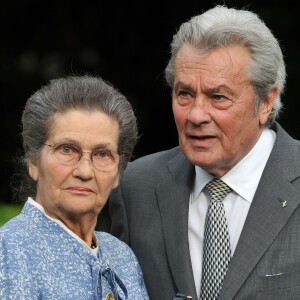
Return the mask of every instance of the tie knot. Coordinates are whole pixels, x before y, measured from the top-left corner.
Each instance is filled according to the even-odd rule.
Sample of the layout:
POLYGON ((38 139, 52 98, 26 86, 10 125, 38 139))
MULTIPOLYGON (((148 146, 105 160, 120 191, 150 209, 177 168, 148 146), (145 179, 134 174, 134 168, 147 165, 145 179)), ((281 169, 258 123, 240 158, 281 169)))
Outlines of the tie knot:
POLYGON ((207 190, 211 199, 211 201, 219 201, 217 202, 223 201, 224 198, 231 192, 231 188, 219 178, 215 178, 209 182, 205 187, 207 190))

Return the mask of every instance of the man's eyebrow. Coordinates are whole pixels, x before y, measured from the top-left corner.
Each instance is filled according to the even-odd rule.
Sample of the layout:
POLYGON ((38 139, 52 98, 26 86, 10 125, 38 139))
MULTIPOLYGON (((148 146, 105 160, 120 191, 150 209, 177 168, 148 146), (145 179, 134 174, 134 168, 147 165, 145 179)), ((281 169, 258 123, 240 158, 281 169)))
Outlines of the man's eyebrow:
MULTIPOLYGON (((228 85, 224 84, 219 84, 221 85, 211 86, 204 86, 201 88, 207 92, 212 93, 220 92, 220 90, 224 90, 229 93, 232 94, 234 94, 232 90, 228 85)), ((188 89, 192 88, 191 85, 182 81, 179 81, 175 83, 173 90, 175 90, 181 87, 188 89)))
POLYGON ((176 89, 179 87, 181 87, 190 88, 190 84, 185 83, 181 81, 177 81, 175 84, 173 89, 175 90, 176 89))
POLYGON ((204 87, 204 89, 213 93, 214 92, 219 92, 221 90, 231 91, 230 87, 226 86, 228 85, 220 84, 222 85, 212 86, 204 87))

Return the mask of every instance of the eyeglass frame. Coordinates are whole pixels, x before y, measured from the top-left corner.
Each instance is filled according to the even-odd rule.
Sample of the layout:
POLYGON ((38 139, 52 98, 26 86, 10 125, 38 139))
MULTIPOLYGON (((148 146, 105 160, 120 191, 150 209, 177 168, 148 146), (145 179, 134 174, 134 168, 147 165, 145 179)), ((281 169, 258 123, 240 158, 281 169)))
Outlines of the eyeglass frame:
POLYGON ((94 150, 86 151, 82 150, 82 148, 75 144, 66 142, 64 143, 57 143, 53 145, 45 143, 42 144, 49 147, 53 148, 53 153, 58 162, 64 165, 68 166, 72 166, 79 162, 81 159, 84 153, 89 153, 90 155, 90 161, 91 161, 94 168, 99 171, 110 171, 107 169, 100 169, 96 167, 93 158, 93 153, 98 150, 104 149, 110 153, 113 160, 117 162, 116 165, 118 165, 121 155, 115 151, 114 150, 103 147, 92 149, 94 150), (55 150, 63 146, 68 146, 72 149, 77 153, 78 153, 78 158, 72 162, 69 163, 60 161, 58 157, 55 154, 55 150))

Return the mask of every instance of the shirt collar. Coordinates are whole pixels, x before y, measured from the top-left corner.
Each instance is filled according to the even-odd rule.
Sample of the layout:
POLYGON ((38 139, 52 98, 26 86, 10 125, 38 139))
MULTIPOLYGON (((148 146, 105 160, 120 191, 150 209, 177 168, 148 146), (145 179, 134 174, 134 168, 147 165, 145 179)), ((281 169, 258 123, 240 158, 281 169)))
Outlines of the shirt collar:
MULTIPOLYGON (((276 134, 272 129, 265 128, 262 133, 258 141, 247 155, 235 166, 222 177, 222 180, 229 186, 239 195, 247 201, 251 203, 255 193, 264 169, 276 139, 276 134)), ((195 181, 194 188, 191 194, 191 201, 197 198, 207 183, 214 177, 198 166, 195 166, 195 181)))
POLYGON ((83 240, 72 231, 63 223, 60 220, 53 218, 46 214, 45 209, 38 203, 30 197, 28 197, 27 202, 33 205, 43 213, 45 217, 46 217, 56 223, 66 231, 72 236, 79 242, 83 245, 91 252, 96 256, 97 256, 98 251, 99 247, 99 243, 97 240, 97 247, 93 249, 89 247, 88 246, 83 240))

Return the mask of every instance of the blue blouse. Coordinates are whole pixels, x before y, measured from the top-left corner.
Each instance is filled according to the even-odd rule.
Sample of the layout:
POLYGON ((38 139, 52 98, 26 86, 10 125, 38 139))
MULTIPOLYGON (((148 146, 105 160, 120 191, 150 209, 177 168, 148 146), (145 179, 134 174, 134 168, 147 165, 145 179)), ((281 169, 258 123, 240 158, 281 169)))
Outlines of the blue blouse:
POLYGON ((102 232, 95 232, 98 242, 98 255, 96 256, 61 226, 45 216, 43 212, 29 202, 26 202, 21 213, 0 228, 0 299, 53 300, 77 300, 116 299, 120 300, 131 299, 149 299, 146 290, 141 270, 136 258, 132 251, 126 244, 109 234, 102 232), (114 298, 108 296, 112 294, 114 298))

